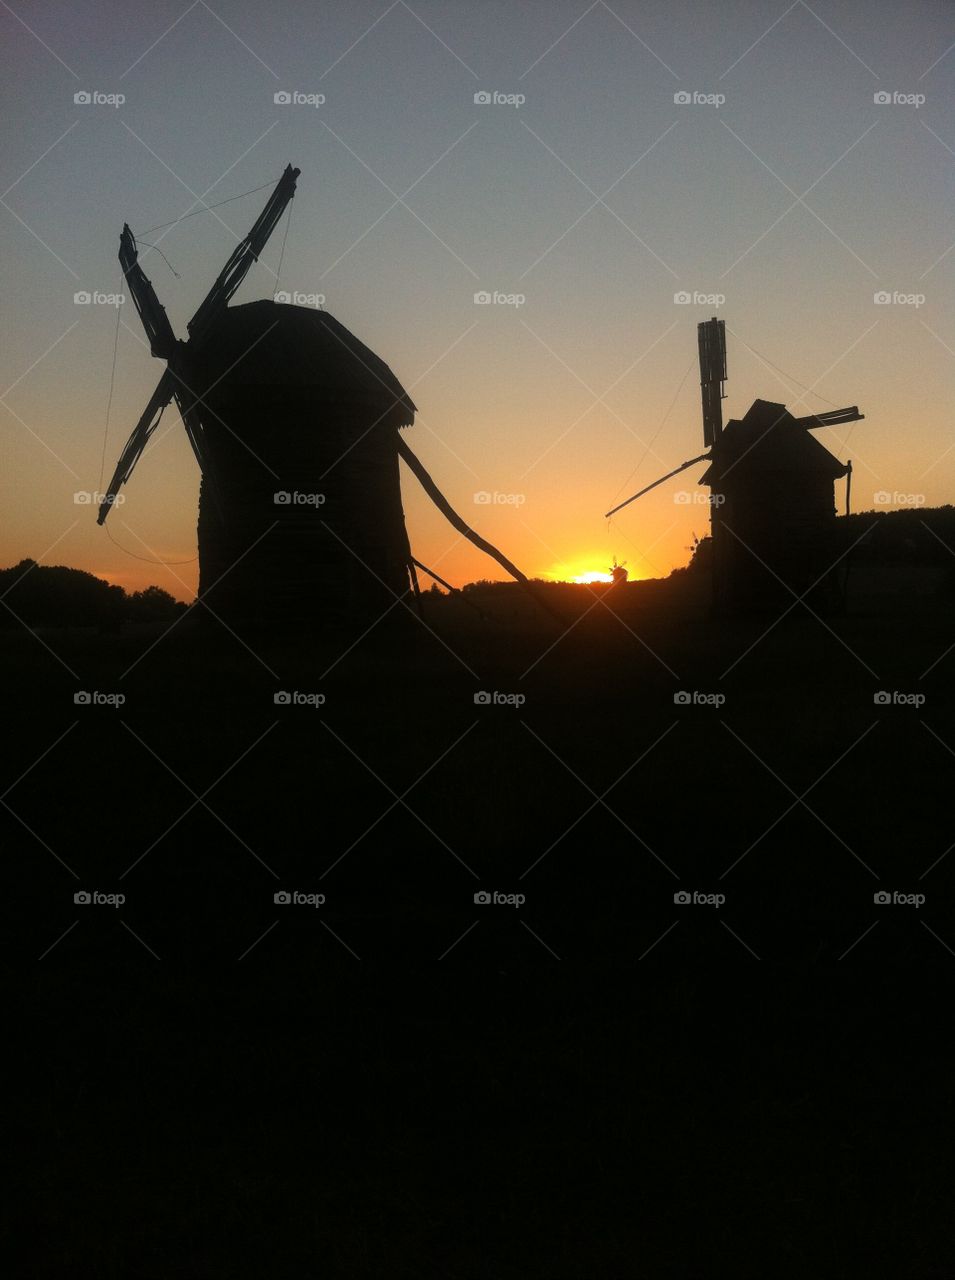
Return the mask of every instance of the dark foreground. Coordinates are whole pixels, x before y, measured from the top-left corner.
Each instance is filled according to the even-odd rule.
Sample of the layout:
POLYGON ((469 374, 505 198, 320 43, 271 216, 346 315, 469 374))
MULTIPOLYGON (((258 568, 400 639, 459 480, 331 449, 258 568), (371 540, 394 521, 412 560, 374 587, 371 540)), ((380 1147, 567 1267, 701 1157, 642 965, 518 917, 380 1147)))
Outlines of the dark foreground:
POLYGON ((426 601, 426 626, 383 623, 362 640, 196 630, 191 623, 119 637, 16 631, 5 634, 7 960, 12 1004, 45 1043, 15 1116, 14 1144, 22 1191, 6 1207, 15 1228, 30 1222, 31 1275, 44 1276, 676 1277, 722 1275, 947 1277, 955 1273, 950 1227, 952 1099, 946 1049, 955 947, 953 826, 955 610, 947 599, 916 589, 866 598, 846 617, 711 622, 677 590, 586 596, 567 631, 518 604, 488 604, 484 623, 459 601, 426 601), (126 697, 123 705, 73 703, 76 691, 126 697), (282 894, 325 895, 321 905, 274 900, 282 894), (524 902, 474 902, 480 892, 523 896, 524 902), (93 891, 125 902, 74 902, 93 891))

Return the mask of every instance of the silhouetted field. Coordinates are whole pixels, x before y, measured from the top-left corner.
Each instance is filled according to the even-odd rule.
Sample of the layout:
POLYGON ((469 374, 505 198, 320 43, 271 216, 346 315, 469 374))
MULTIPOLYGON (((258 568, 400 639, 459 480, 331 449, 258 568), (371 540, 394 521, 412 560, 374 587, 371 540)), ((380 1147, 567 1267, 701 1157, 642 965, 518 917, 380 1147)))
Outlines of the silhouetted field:
POLYGON ((514 588, 472 588, 465 599, 425 596, 423 623, 400 608, 365 636, 232 634, 191 614, 170 628, 140 624, 111 637, 80 630, 7 630, 0 638, 11 787, 3 810, 8 946, 16 966, 43 956, 15 1003, 55 1045, 24 1098, 22 1121, 57 1158, 23 1157, 22 1183, 48 1206, 32 1274, 157 1277, 303 1274, 476 1277, 716 1275, 725 1256, 739 1275, 803 1276, 949 1276, 952 1259, 943 1200, 952 1172, 949 1146, 922 1147, 917 1135, 952 1121, 942 1018, 919 1010, 946 1007, 955 947, 951 807, 955 606, 939 572, 864 579, 846 617, 712 620, 693 574, 619 589, 555 588, 547 596, 574 624, 563 628, 514 588), (875 905, 879 890, 925 894, 924 905, 875 905), (76 891, 125 894, 122 906, 73 903, 76 891), (280 891, 326 895, 321 907, 273 901, 280 891), (523 905, 474 903, 478 891, 525 895, 523 905), (675 903, 674 893, 724 894, 722 905, 675 903), (875 702, 876 692, 924 695, 924 704, 875 702), (230 1224, 243 1226, 243 1256, 230 1259, 230 1224), (451 1103, 434 1098, 434 1079, 448 1081, 451 1103), (790 1152, 783 1172, 771 1157, 780 1143, 790 1152))

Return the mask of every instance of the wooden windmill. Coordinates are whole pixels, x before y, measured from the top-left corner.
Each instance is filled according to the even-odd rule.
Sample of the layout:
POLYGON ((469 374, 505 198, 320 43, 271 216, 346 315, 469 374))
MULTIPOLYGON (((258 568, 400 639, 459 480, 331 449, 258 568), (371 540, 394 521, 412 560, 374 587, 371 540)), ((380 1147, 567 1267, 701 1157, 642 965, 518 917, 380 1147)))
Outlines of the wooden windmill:
POLYGON ((834 550, 834 481, 847 476, 847 506, 852 463, 843 464, 810 433, 818 429, 864 418, 855 406, 795 419, 782 404, 756 400, 743 418, 722 422, 722 403, 727 376, 725 322, 715 317, 698 325, 704 452, 678 466, 606 513, 609 517, 685 469, 703 461, 711 463, 699 482, 710 487, 711 544, 714 606, 730 611, 773 609, 810 590, 816 607, 836 607, 839 594, 829 568, 837 556, 834 550))
POLYGON ((136 241, 128 225, 123 228, 118 256, 154 356, 167 361, 166 369, 125 447, 97 516, 103 524, 167 406, 174 398, 201 471, 198 530, 200 574, 198 599, 220 618, 267 621, 280 619, 357 620, 380 615, 418 586, 414 567, 426 568, 412 557, 401 500, 399 459, 403 459, 452 525, 526 587, 527 579, 502 553, 475 533, 454 511, 399 433, 413 423, 416 407, 388 366, 327 312, 268 300, 230 307, 228 303, 259 256, 292 197, 300 170, 288 165, 249 234, 239 244, 189 324, 187 341, 179 341, 139 262, 136 241))

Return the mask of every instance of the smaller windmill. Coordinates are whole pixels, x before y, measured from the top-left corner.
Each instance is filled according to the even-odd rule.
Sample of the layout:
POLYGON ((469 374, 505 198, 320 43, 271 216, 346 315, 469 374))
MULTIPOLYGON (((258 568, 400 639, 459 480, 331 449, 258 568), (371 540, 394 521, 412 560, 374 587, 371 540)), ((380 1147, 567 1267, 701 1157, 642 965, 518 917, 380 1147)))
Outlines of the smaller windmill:
POLYGON ((743 418, 730 420, 724 428, 722 410, 727 375, 725 322, 715 317, 698 325, 698 336, 704 452, 681 464, 606 513, 608 518, 687 468, 704 461, 711 463, 699 482, 709 486, 714 607, 725 611, 770 610, 810 592, 817 607, 834 608, 841 598, 831 570, 834 553, 834 482, 847 477, 847 506, 852 463, 842 463, 812 435, 815 430, 863 419, 857 405, 795 419, 782 404, 756 399, 743 418))

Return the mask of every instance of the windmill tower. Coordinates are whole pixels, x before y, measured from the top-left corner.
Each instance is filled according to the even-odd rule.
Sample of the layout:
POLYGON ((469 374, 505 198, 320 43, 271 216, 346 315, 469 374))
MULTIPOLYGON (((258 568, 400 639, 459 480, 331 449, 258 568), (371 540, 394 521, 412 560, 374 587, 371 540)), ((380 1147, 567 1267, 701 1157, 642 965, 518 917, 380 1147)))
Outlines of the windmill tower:
POLYGON ((168 364, 122 453, 97 517, 102 526, 170 402, 175 401, 201 471, 198 529, 199 601, 224 622, 340 621, 364 623, 382 617, 418 587, 416 568, 430 572, 412 556, 401 499, 399 459, 403 460, 454 527, 530 590, 526 577, 497 549, 480 537, 457 514, 400 435, 414 420, 416 406, 388 366, 327 312, 270 301, 228 306, 294 195, 299 169, 288 165, 248 235, 240 242, 189 324, 187 341, 179 341, 139 261, 135 237, 126 224, 120 240, 120 263, 154 355, 168 364))
POLYGON ((727 376, 725 322, 715 317, 698 325, 704 453, 688 460, 607 513, 608 517, 689 467, 706 460, 710 464, 699 482, 710 487, 713 605, 718 612, 773 611, 804 595, 815 609, 834 609, 841 598, 831 567, 838 555, 834 545, 835 510, 834 485, 837 479, 851 476, 851 463, 843 464, 811 434, 817 429, 863 419, 856 406, 800 418, 793 417, 782 404, 756 400, 742 419, 733 419, 723 426, 722 403, 727 376))

